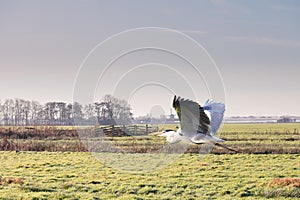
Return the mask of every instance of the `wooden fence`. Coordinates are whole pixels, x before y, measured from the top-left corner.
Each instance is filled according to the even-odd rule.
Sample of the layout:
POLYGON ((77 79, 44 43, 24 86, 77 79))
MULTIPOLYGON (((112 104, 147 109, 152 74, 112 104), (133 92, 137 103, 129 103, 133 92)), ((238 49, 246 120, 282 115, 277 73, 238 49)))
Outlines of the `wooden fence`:
POLYGON ((119 126, 115 125, 111 125, 103 126, 95 128, 95 132, 98 133, 103 133, 107 136, 132 136, 147 135, 150 133, 156 132, 159 131, 159 127, 157 126, 152 126, 147 124, 145 125, 123 125, 119 126))

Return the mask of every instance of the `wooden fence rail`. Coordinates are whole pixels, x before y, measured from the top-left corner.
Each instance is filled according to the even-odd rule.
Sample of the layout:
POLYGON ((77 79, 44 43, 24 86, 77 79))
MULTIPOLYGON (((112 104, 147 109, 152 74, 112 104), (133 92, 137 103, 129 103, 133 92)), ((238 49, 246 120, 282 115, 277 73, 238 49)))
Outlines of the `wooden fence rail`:
POLYGON ((111 125, 103 126, 95 128, 95 132, 98 133, 103 133, 107 136, 132 136, 147 135, 150 133, 156 132, 159 131, 159 130, 158 126, 151 126, 147 124, 145 125, 123 125, 119 126, 115 125, 111 125))

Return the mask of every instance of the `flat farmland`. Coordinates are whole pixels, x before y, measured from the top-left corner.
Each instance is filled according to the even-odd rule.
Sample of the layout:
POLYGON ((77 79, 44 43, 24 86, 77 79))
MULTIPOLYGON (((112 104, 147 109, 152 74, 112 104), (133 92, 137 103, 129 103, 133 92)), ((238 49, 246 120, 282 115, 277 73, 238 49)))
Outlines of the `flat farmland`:
MULTIPOLYGON (((299 152, 300 142, 300 136, 298 132, 300 124, 295 123, 291 124, 224 124, 218 136, 226 140, 225 144, 242 152, 237 154, 226 150, 215 147, 209 154, 199 155, 199 146, 191 145, 184 154, 168 153, 164 154, 165 159, 172 158, 168 164, 154 170, 142 171, 154 166, 154 162, 145 162, 145 158, 166 144, 164 138, 151 135, 118 137, 102 137, 102 139, 119 148, 121 152, 98 152, 98 157, 93 153, 88 152, 82 138, 78 138, 74 131, 74 127, 57 128, 60 132, 56 132, 53 127, 48 127, 52 137, 47 136, 48 131, 43 130, 46 138, 34 136, 26 139, 15 138, 13 134, 0 138, 1 147, 10 147, 5 151, 0 151, 0 199, 238 199, 242 198, 251 199, 264 199, 268 198, 285 199, 300 199, 300 156, 299 152), (141 171, 130 172, 131 165, 135 165, 140 163, 141 171), (111 164, 107 161, 118 159, 123 161, 111 164), (21 148, 33 148, 28 150, 21 148), (133 155, 136 160, 132 161, 133 155), (15 147, 19 148, 17 153, 15 147)), ((177 125, 163 125, 159 129, 175 128, 177 125)), ((3 127, 2 133, 6 133, 7 127, 3 127)), ((19 134, 30 133, 29 129, 19 134)), ((13 129, 18 127, 11 127, 11 134, 13 129)))
POLYGON ((0 199, 110 199, 114 198, 121 199, 226 199, 246 198, 251 199, 262 199, 274 197, 278 199, 296 199, 300 197, 300 156, 295 154, 266 155, 262 154, 239 154, 207 155, 200 159, 197 154, 184 154, 168 166, 153 172, 143 173, 126 173, 104 165, 87 152, 22 152, 17 154, 13 152, 1 152, 0 157, 1 176, 0 193, 0 199))
MULTIPOLYGON (((36 151, 70 151, 75 152, 94 151, 86 148, 86 141, 104 140, 124 151, 134 153, 148 153, 162 148, 166 143, 165 139, 161 137, 157 137, 150 134, 135 136, 115 136, 99 134, 93 127, 65 127, 61 126, 57 127, 46 126, 28 127, 5 127, 0 127, 0 150, 36 151)), ((222 126, 217 135, 219 137, 226 140, 226 145, 236 149, 244 153, 267 154, 284 154, 289 153, 296 154, 300 154, 300 136, 299 132, 300 128, 300 123, 292 123, 288 124, 226 124, 222 126)), ((172 129, 176 130, 176 125, 165 124, 167 125, 157 125, 157 130, 172 129)), ((215 154, 232 153, 216 146, 211 152, 215 154)), ((190 153, 198 153, 201 146, 197 145, 191 145, 187 152, 190 153)))

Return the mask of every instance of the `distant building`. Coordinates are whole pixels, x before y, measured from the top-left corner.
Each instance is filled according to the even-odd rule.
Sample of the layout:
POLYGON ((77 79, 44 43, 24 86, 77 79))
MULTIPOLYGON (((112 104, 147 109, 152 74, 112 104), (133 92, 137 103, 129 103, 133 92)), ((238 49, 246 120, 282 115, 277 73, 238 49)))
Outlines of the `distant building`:
POLYGON ((296 119, 293 119, 288 117, 284 117, 279 119, 278 118, 277 123, 295 123, 296 121, 296 119))
POLYGON ((171 113, 170 115, 166 116, 166 123, 175 124, 179 123, 179 119, 174 117, 176 116, 175 115, 171 113))

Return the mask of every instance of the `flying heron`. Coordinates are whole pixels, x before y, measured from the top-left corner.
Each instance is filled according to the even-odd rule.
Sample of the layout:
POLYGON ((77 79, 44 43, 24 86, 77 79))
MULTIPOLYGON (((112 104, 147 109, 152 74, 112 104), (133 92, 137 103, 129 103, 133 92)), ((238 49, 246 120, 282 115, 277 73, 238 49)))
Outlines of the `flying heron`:
POLYGON ((166 130, 162 132, 158 132, 156 135, 160 136, 164 136, 169 143, 176 143, 181 141, 189 143, 202 144, 207 144, 207 143, 216 145, 231 151, 238 152, 238 151, 221 144, 218 142, 225 142, 225 140, 216 137, 215 134, 219 128, 224 116, 225 106, 223 103, 216 103, 211 100, 207 100, 202 108, 198 103, 191 100, 182 98, 175 95, 173 101, 173 107, 176 111, 179 118, 181 127, 177 131, 171 130, 166 130))

